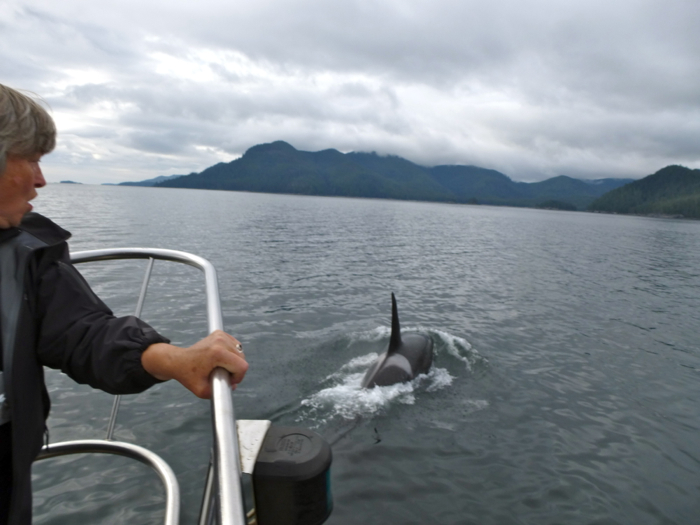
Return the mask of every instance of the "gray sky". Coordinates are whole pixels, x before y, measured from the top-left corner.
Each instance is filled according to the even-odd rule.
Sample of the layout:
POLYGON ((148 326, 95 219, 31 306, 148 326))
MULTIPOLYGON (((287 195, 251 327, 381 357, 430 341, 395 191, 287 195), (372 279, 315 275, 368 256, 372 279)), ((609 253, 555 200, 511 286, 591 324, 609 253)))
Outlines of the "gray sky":
POLYGON ((583 178, 642 177, 672 163, 700 169, 700 0, 675 0, 161 0, 1 0, 0 5, 0 83, 40 94, 50 105, 59 129, 59 146, 42 162, 49 182, 68 179, 89 183, 117 182, 199 171, 217 162, 233 160, 255 144, 283 139, 302 150, 372 151, 403 156, 422 165, 469 164, 500 170, 515 180, 534 181, 562 174, 583 178))

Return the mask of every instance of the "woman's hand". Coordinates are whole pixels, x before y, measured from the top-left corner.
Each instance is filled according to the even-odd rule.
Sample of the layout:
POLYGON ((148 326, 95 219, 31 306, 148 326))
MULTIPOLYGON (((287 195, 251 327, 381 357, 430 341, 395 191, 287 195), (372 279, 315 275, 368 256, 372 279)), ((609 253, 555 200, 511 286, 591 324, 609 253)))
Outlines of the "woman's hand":
POLYGON ((248 364, 239 341, 232 336, 222 331, 217 330, 204 339, 188 348, 183 348, 164 343, 158 343, 150 346, 142 353, 141 360, 144 369, 153 376, 160 380, 175 379, 200 398, 208 399, 212 396, 211 375, 214 369, 218 367, 224 368, 231 373, 231 387, 235 389, 237 384, 241 382, 248 368, 248 364))

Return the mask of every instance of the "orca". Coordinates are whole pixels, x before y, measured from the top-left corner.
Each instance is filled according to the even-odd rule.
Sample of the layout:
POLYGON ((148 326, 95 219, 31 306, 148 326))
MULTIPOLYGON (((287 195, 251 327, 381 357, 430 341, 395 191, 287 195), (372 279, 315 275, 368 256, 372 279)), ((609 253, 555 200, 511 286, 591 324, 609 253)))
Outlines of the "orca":
POLYGON ((427 373, 432 365, 433 357, 433 341, 427 334, 413 332, 407 333, 402 336, 399 321, 395 296, 392 292, 392 324, 390 341, 387 349, 371 367, 367 372, 362 383, 362 388, 373 388, 377 386, 385 386, 413 380, 417 375, 427 373))

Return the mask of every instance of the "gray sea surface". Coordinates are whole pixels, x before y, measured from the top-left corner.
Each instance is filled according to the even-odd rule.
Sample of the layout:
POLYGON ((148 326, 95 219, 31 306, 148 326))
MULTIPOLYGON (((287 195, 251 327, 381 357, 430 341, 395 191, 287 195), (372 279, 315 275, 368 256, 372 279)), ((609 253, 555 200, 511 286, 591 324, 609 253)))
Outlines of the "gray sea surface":
MULTIPOLYGON (((217 266, 226 329, 243 341, 251 369, 234 396, 237 417, 312 428, 332 443, 333 524, 697 524, 700 505, 700 222, 498 207, 134 187, 50 185, 42 189, 34 207, 72 232, 71 250, 135 246, 177 249, 201 255, 217 266), (403 329, 429 332, 437 352, 432 372, 408 384, 363 391, 359 386, 363 374, 389 340, 390 292, 396 293, 403 329)), ((33 469, 35 524, 150 524, 162 521, 164 494, 157 477, 143 466, 118 457, 76 456, 39 462, 33 469)), ((168 461, 178 476, 183 494, 182 523, 196 523, 211 442, 209 402, 197 399, 171 381, 123 400, 115 438, 148 447, 168 461)), ((189 345, 206 334, 202 278, 197 270, 157 262, 143 317, 179 345, 189 345)), ((51 441, 105 437, 112 397, 74 382, 57 371, 46 372, 53 405, 49 421, 51 441)), ((83 265, 79 267, 96 291, 120 316, 133 312, 145 262, 133 261, 83 265)))

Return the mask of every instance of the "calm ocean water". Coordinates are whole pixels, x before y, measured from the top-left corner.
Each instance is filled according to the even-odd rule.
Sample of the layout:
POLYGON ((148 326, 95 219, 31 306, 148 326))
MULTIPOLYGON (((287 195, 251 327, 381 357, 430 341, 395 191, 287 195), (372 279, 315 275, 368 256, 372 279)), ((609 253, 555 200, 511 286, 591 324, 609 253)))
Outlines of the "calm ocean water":
MULTIPOLYGON (((207 257, 218 269, 226 329, 243 341, 251 367, 245 382, 233 395, 238 416, 314 428, 332 444, 335 509, 328 524, 697 524, 700 511, 700 222, 477 206, 145 188, 51 185, 42 190, 35 208, 74 233, 71 250, 144 245, 188 251, 207 257), (388 342, 391 292, 396 292, 403 329, 428 331, 437 346, 433 371, 413 383, 364 392, 358 388, 362 373, 388 342)), ((150 524, 162 521, 163 495, 159 480, 146 468, 115 457, 71 457, 40 462, 34 468, 36 524, 150 524)), ((195 399, 178 384, 164 384, 123 401, 116 437, 152 448, 175 468, 183 494, 182 524, 196 522, 210 445, 209 402, 195 399)), ((179 344, 190 344, 206 333, 200 276, 196 270, 158 265, 143 317, 179 344)), ((47 376, 53 402, 50 424, 52 441, 104 436, 112 398, 50 371, 47 376)), ((134 310, 143 261, 80 267, 100 295, 122 316, 134 310)))

